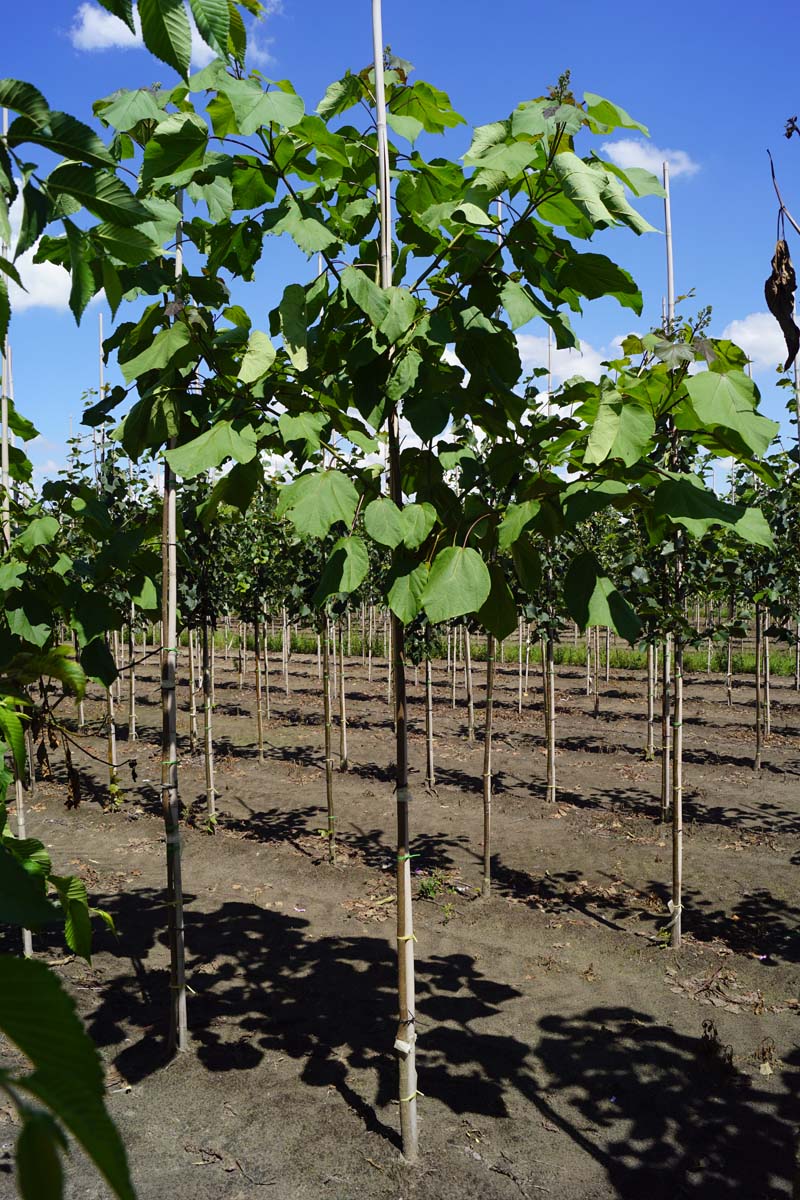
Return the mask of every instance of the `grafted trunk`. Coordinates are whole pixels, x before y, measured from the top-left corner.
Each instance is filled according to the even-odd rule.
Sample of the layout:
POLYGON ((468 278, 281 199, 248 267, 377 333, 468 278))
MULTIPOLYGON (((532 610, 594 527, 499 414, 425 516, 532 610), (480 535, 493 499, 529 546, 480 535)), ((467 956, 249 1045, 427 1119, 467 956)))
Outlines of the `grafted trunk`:
POLYGON ((491 890, 491 838, 492 816, 492 755, 494 682, 495 670, 495 640, 493 634, 488 633, 487 638, 486 690, 485 709, 483 776, 483 867, 482 896, 488 897, 491 890))
MULTIPOLYGON (((162 626, 161 681, 162 713, 162 806, 166 839, 168 939, 170 954, 170 1019, 168 1041, 170 1048, 182 1052, 188 1048, 187 1004, 186 996, 182 864, 178 783, 176 670, 177 666, 177 533, 175 476, 165 461, 162 548, 162 626)), ((174 448, 175 439, 170 439, 169 448, 174 448)))
POLYGON ((675 949, 680 949, 682 940, 682 887, 683 865, 683 710, 683 647, 681 637, 675 636, 674 668, 673 772, 672 777, 672 903, 670 944, 675 949))
POLYGON ((257 615, 253 622, 254 638, 254 654, 256 678, 256 710, 257 732, 257 747, 258 759, 261 764, 264 760, 264 740, 263 717, 262 672, 260 637, 260 623, 257 615))
POLYGON ((656 672, 654 647, 651 641, 647 643, 647 736, 645 752, 645 760, 649 762, 654 761, 655 751, 654 745, 655 703, 655 676, 656 672))
POLYGON ((217 817, 216 806, 215 771, 212 726, 212 680, 210 644, 210 633, 208 621, 204 616, 202 624, 202 672, 204 723, 204 756, 208 826, 213 829, 217 817))
POLYGON ((546 685, 547 705, 546 710, 547 732, 547 769, 546 798, 548 802, 556 802, 556 768, 555 755, 556 751, 555 730, 555 678, 554 645, 552 633, 549 629, 546 641, 546 685))
POLYGON ((661 820, 666 821, 670 806, 672 793, 671 726, 671 634, 667 633, 663 647, 661 688, 662 696, 662 775, 661 798, 661 820))
POLYGON ((425 677, 425 690, 426 770, 425 785, 432 791, 435 787, 434 751, 433 728, 433 694, 430 631, 429 626, 426 630, 425 677))
POLYGON ((127 646, 128 660, 128 741, 137 741, 136 718, 136 679, 134 623, 135 609, 131 604, 128 629, 128 642, 127 646))
POLYGON ((196 641, 193 629, 189 627, 188 634, 189 674, 189 729, 190 751, 194 753, 197 747, 198 732, 197 715, 197 686, 196 641))
POLYGON ((333 783, 332 738, 330 660, 330 623, 326 614, 322 638, 323 680, 322 679, 324 724, 324 757, 326 788, 328 856, 331 863, 335 862, 335 821, 333 783))
POLYGON ((345 676, 344 665, 344 634, 339 623, 339 716, 340 738, 340 768, 342 772, 348 772, 347 720, 346 711, 345 676))
POLYGON ((755 609, 755 741, 754 770, 760 770, 762 763, 762 685, 760 664, 761 660, 761 644, 762 630, 760 605, 756 604, 755 609))
POLYGON ((471 641, 469 629, 465 626, 464 635, 465 673, 467 697, 468 727, 468 741, 470 745, 474 744, 475 739, 474 716, 474 698, 471 647, 471 641))

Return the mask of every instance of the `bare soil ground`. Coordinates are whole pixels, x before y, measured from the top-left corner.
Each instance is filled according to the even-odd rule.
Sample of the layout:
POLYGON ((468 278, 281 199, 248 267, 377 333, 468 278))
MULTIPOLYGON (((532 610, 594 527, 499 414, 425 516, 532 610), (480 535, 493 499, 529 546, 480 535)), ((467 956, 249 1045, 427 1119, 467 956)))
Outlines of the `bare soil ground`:
MULTIPOLYGON (((315 658, 294 656, 288 697, 274 671, 265 763, 256 761, 253 680, 240 693, 233 663, 219 662, 215 719, 221 818, 215 837, 203 831, 203 757, 189 754, 186 688, 181 693, 181 796, 197 823, 186 829, 184 859, 192 1053, 165 1065, 166 973, 163 824, 159 814, 160 712, 156 670, 147 671, 138 688, 140 741, 120 744, 124 788, 121 806, 108 809, 102 767, 83 762, 86 797, 78 811, 66 811, 63 763, 52 753, 54 780, 40 783, 28 822, 60 868, 82 874, 95 902, 114 913, 119 938, 98 928, 93 964, 67 959, 57 937, 35 941, 72 993, 107 1066, 109 1106, 124 1135, 140 1200, 319 1200, 418 1200, 630 1197, 750 1200, 791 1196, 798 1123, 800 941, 796 882, 800 848, 800 700, 785 680, 774 685, 773 735, 759 776, 752 772, 753 681, 738 681, 729 710, 721 678, 690 677, 686 690, 686 948, 676 954, 653 939, 667 920, 670 836, 658 823, 660 764, 643 762, 645 721, 642 677, 615 670, 595 720, 579 669, 559 668, 557 684, 559 801, 544 803, 544 725, 538 681, 517 715, 515 667, 500 670, 496 707, 494 895, 480 901, 482 746, 468 746, 463 691, 453 711, 443 665, 435 668, 437 793, 425 792, 423 688, 410 686, 415 884, 437 873, 444 886, 432 899, 416 899, 421 1162, 410 1169, 398 1153, 395 1073, 392 734, 384 664, 376 663, 371 683, 359 659, 347 662, 350 771, 335 777, 339 860, 331 867, 325 860, 322 704, 315 658)), ((98 1200, 108 1192, 75 1152, 68 1187, 70 1200, 98 1200)), ((11 1196, 14 1126, 0 1106, 0 1197, 11 1196)), ((102 756, 105 742, 97 732, 85 744, 102 756)), ((103 712, 98 697, 86 709, 95 722, 103 712)))

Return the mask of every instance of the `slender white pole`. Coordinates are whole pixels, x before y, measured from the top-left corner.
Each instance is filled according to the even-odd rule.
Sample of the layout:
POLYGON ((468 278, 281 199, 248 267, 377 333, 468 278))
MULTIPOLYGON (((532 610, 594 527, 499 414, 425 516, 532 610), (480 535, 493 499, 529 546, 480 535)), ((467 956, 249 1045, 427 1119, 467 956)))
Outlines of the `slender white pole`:
MULTIPOLYGON (((6 547, 10 545, 11 537, 10 514, 10 481, 8 427, 8 400, 10 384, 10 347, 7 334, 2 344, 2 379, 0 389, 2 393, 0 418, 1 434, 0 465, 0 482, 2 486, 2 495, 0 499, 0 518, 2 522, 3 536, 6 547)), ((2 126, 4 138, 8 131, 8 109, 2 108, 2 126)), ((8 257, 8 248, 5 243, 0 243, 0 252, 4 257, 8 257)))
MULTIPOLYGON (((399 1103, 402 1150, 407 1162, 416 1163, 418 1154, 414 936, 411 891, 409 811, 407 711, 405 688, 404 626, 393 614, 390 667, 393 671, 394 719, 396 738, 397 880, 398 1004, 398 1029, 394 1045, 399 1065, 399 1103)), ((372 21, 380 208, 379 258, 381 287, 388 288, 392 283, 392 227, 389 148, 387 130, 381 0, 372 0, 372 21)), ((399 416, 396 407, 391 407, 388 420, 388 485, 391 498, 401 507, 399 416)))
POLYGON ((675 314, 675 300, 671 209, 669 164, 665 160, 663 164, 663 182, 665 194, 664 202, 665 218, 665 235, 667 270, 667 320, 669 329, 673 329, 675 314))

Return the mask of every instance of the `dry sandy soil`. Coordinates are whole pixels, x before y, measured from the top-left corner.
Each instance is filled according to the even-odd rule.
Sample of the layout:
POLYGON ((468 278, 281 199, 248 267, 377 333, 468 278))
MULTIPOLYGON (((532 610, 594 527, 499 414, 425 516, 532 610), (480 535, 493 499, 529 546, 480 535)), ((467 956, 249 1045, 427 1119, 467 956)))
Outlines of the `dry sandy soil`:
MULTIPOLYGON (((685 948, 676 954, 654 939, 666 920, 671 845, 658 820, 659 764, 642 761, 645 726, 642 678, 615 670, 595 720, 579 669, 560 668, 557 680, 559 801, 544 803, 544 732, 538 687, 517 715, 515 668, 501 670, 496 709, 494 895, 480 901, 482 747, 467 745, 463 694, 453 711, 443 665, 436 664, 437 792, 425 792, 423 691, 410 687, 415 885, 437 873, 444 887, 433 899, 416 899, 421 1161, 414 1169, 404 1164, 397 1143, 394 964, 392 735, 383 664, 376 664, 371 684, 359 659, 348 663, 350 771, 335 778, 339 846, 336 866, 325 861, 321 699, 315 659, 294 656, 288 697, 274 673, 265 763, 256 761, 253 681, 240 693, 233 664, 220 663, 215 716, 221 817, 215 837, 203 831, 203 758, 189 752, 185 688, 181 698, 181 795, 191 814, 184 845, 191 1052, 168 1064, 165 1058, 166 972, 163 824, 158 811, 160 709, 154 669, 140 681, 139 741, 121 744, 123 794, 119 808, 108 808, 101 766, 83 761, 84 802, 68 812, 62 762, 52 753, 53 781, 39 781, 28 830, 46 843, 59 870, 81 873, 95 902, 113 912, 119 937, 97 928, 92 966, 66 958, 57 937, 35 941, 71 991, 107 1066, 109 1107, 124 1136, 140 1200, 346 1200, 661 1197, 745 1200, 791 1196, 798 1117, 800 947, 796 882, 800 845, 800 699, 785 681, 774 686, 773 734, 760 775, 752 773, 752 682, 740 681, 729 711, 720 678, 690 677, 686 690, 685 948)), ((68 1187, 70 1200, 100 1200, 108 1191, 75 1152, 68 1187)), ((13 1196, 13 1124, 0 1106, 0 1197, 13 1196)), ((98 724, 85 745, 103 755, 98 724)), ((97 698, 86 709, 96 723, 103 712, 97 698)))

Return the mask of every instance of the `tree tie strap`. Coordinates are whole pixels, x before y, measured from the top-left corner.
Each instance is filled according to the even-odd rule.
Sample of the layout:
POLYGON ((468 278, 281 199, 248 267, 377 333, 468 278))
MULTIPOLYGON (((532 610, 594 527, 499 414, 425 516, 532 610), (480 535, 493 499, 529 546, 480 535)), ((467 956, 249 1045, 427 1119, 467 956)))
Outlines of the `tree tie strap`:
POLYGON ((171 766, 175 765, 175 766, 179 765, 179 760, 162 760, 162 766, 171 766))
POLYGON ((408 853, 404 854, 397 854, 397 861, 401 862, 409 860, 414 857, 419 857, 421 853, 408 853))
POLYGON ((424 1093, 416 1089, 412 1094, 407 1097, 402 1098, 398 1099, 400 1104, 409 1103, 414 1100, 419 1096, 424 1096, 424 1093))
POLYGON ((410 941, 417 942, 417 938, 415 934, 411 934, 403 935, 398 935, 396 940, 399 942, 403 942, 410 941))

